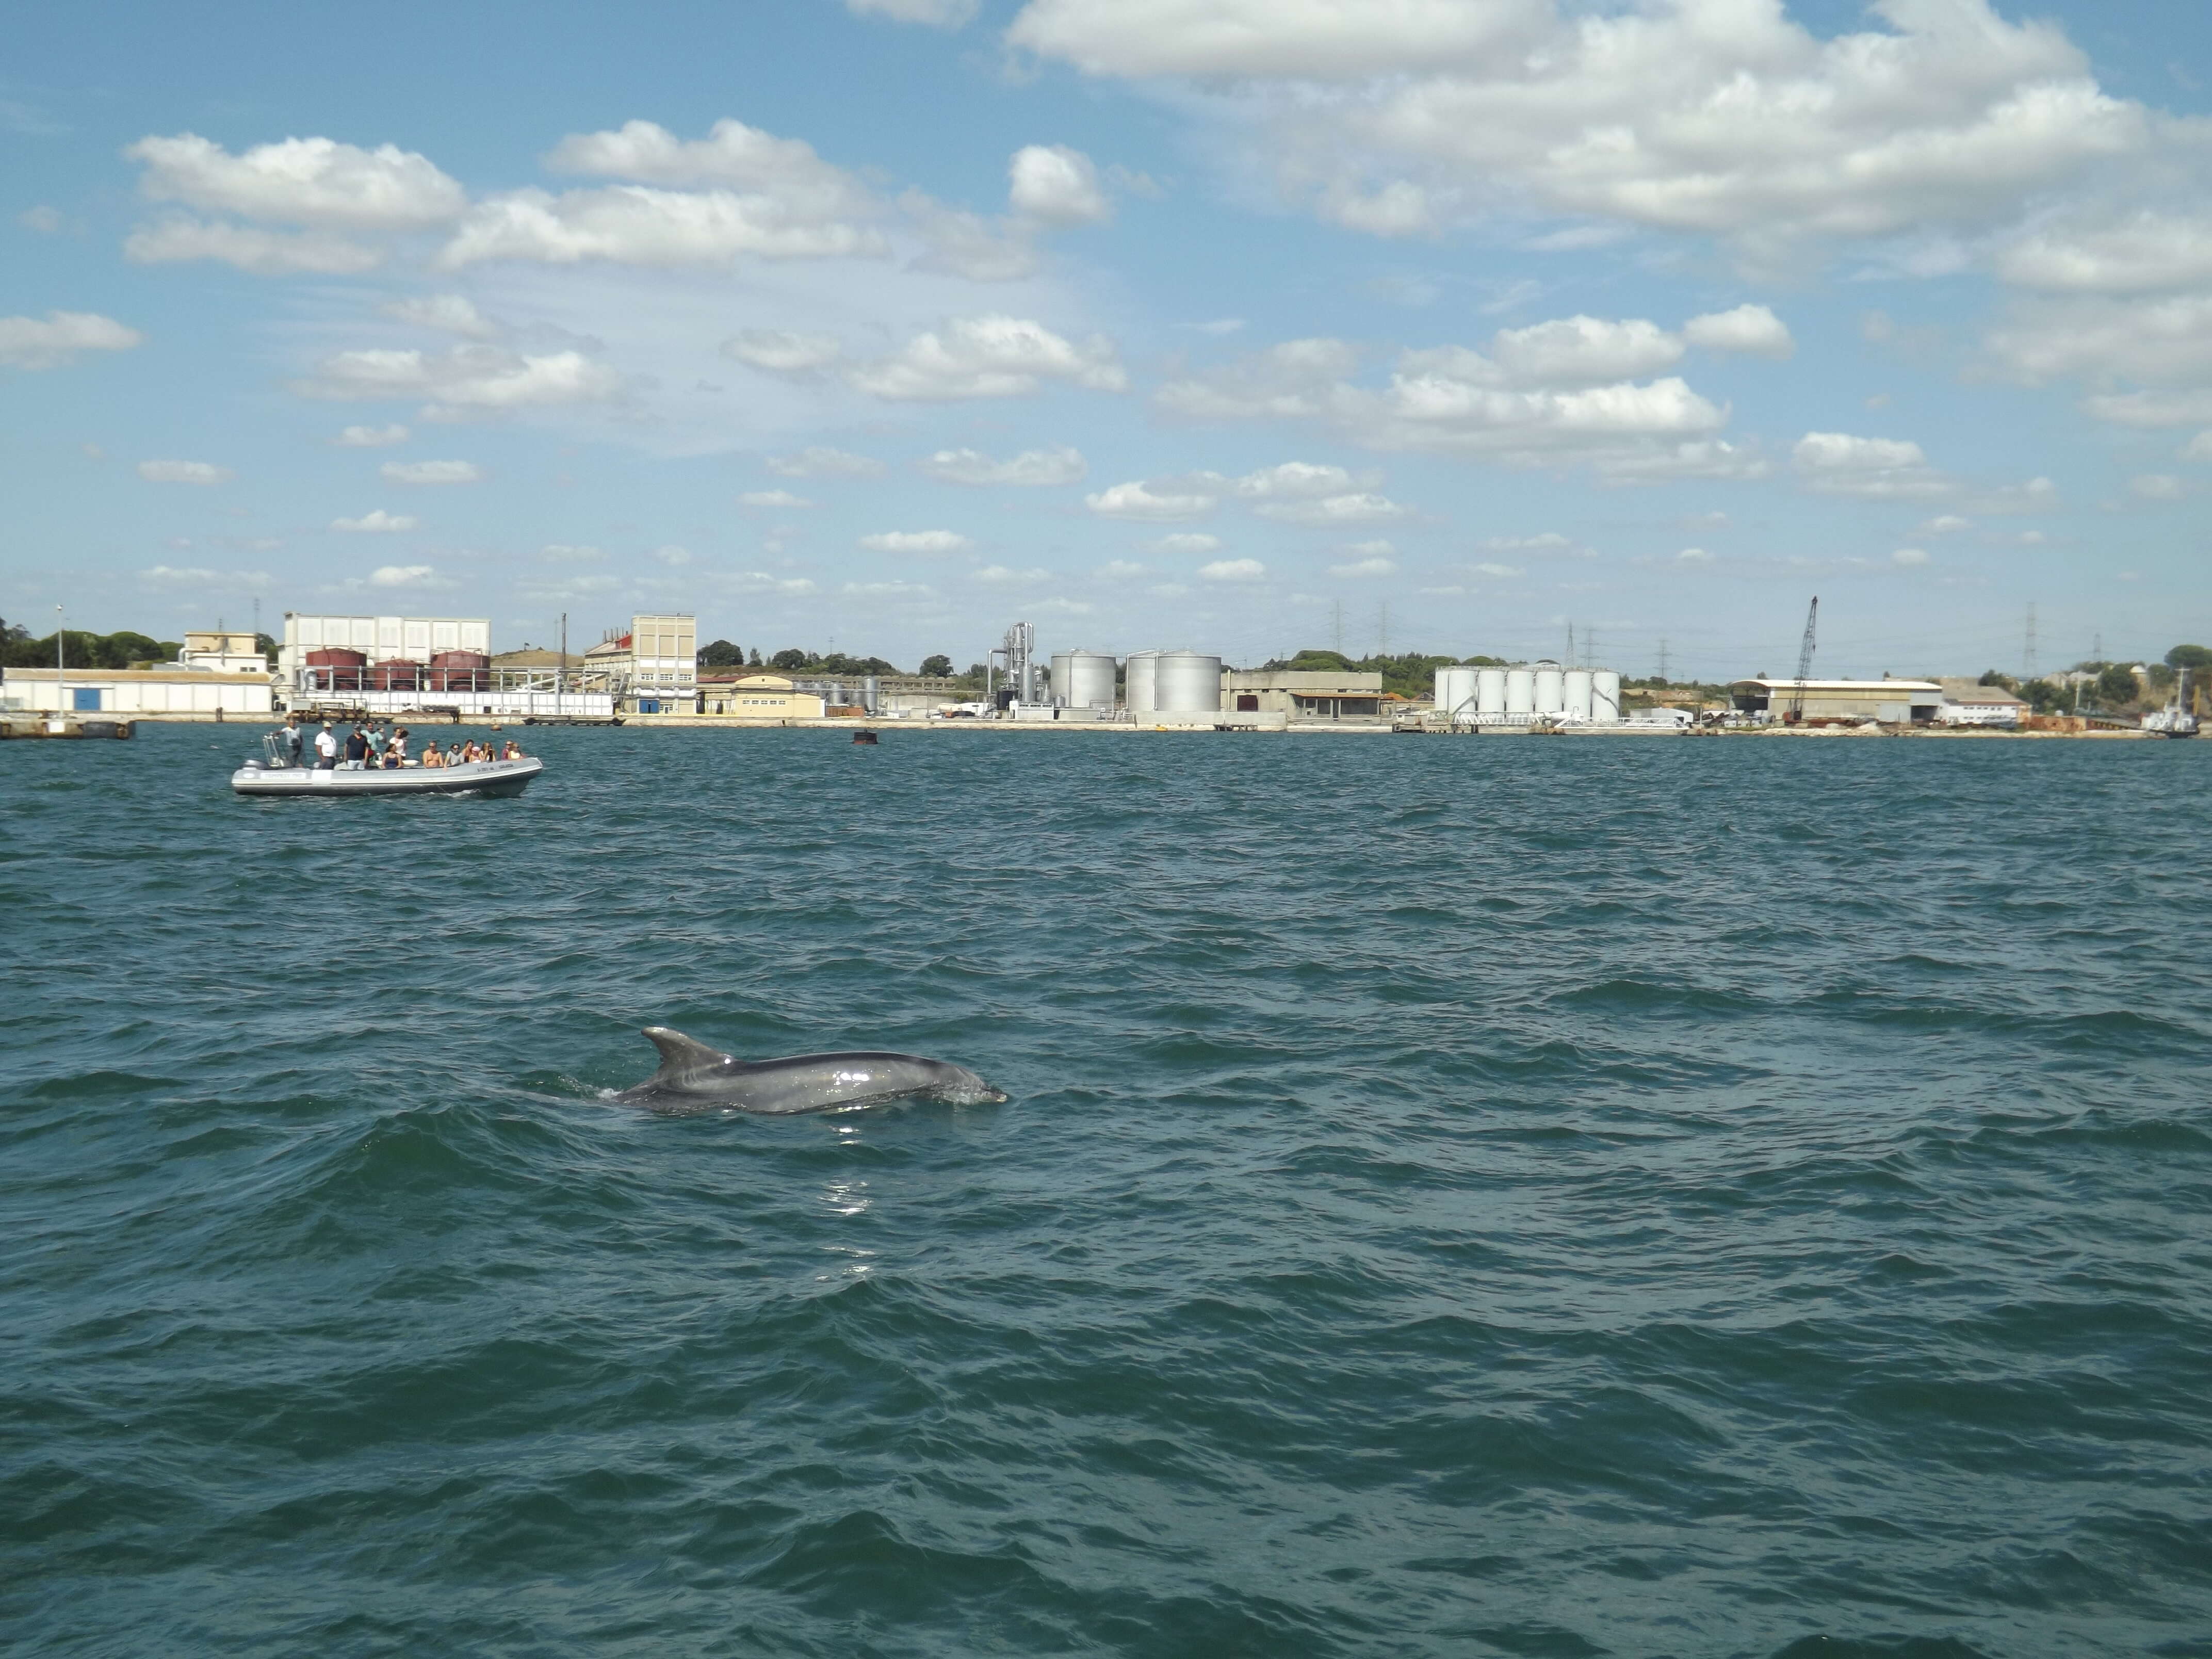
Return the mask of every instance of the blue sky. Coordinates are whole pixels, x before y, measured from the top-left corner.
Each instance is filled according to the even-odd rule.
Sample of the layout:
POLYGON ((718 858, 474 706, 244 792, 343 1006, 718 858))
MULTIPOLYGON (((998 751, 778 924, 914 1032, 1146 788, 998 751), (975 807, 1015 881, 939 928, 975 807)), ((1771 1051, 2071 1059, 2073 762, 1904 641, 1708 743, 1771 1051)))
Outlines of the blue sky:
POLYGON ((46 8, 18 21, 0 96, 1 617, 161 633, 297 610, 489 614, 498 645, 594 636, 642 608, 695 611, 704 638, 972 661, 1018 616, 1051 647, 1200 647, 1247 662, 1310 645, 1556 654, 1570 623, 1619 667, 1722 676, 1788 668, 1809 596, 1821 594, 1823 668, 1833 672, 2018 671, 2033 604, 2043 665, 2212 638, 2202 549, 2212 441, 2212 21, 2192 5, 1773 4, 1759 0, 797 0, 732 7, 46 8))

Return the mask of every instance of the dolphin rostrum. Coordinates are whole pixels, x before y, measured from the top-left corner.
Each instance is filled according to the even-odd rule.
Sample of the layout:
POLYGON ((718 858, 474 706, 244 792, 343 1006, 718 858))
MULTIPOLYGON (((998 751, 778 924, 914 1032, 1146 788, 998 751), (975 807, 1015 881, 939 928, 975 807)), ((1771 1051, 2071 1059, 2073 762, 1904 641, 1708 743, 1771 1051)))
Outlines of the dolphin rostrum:
POLYGON ((1009 1097, 968 1069, 941 1060, 906 1054, 867 1051, 823 1054, 747 1062, 666 1027, 652 1026, 641 1031, 659 1049, 662 1063, 653 1077, 613 1097, 665 1115, 684 1116, 726 1113, 780 1115, 841 1109, 910 1096, 922 1096, 956 1104, 999 1103, 1009 1097))

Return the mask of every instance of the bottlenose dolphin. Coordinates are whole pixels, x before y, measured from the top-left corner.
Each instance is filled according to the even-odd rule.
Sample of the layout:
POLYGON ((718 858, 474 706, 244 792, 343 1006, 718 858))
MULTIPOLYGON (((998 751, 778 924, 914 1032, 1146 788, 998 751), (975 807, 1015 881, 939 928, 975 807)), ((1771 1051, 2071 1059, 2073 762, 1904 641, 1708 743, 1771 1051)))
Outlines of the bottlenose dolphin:
POLYGON ((639 1105, 661 1115, 678 1116, 740 1112, 779 1115, 840 1109, 909 1096, 923 1096, 957 1104, 999 1103, 1009 1097, 970 1071, 948 1062, 907 1054, 866 1051, 823 1054, 747 1062, 666 1027, 641 1028, 660 1053, 662 1065, 652 1078, 612 1097, 618 1102, 639 1105))

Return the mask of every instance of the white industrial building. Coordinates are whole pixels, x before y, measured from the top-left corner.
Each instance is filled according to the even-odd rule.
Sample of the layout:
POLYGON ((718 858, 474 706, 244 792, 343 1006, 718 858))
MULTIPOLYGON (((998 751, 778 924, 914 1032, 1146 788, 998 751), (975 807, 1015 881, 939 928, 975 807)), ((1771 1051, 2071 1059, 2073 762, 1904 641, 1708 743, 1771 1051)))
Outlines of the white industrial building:
POLYGON ((1451 665, 1436 670, 1434 696, 1436 714, 1458 726, 1531 726, 1541 723, 1614 725, 1621 722, 1621 675, 1615 670, 1567 667, 1551 659, 1527 664, 1489 666, 1451 665))
POLYGON ((612 631, 584 654, 583 667, 586 682, 611 693, 620 708, 635 714, 696 713, 699 693, 696 674, 697 634, 696 617, 686 614, 638 614, 625 631, 612 631))
POLYGON ((215 719, 267 717, 273 715, 275 684, 264 666, 258 672, 219 673, 203 669, 167 665, 149 670, 9 668, 0 684, 0 708, 13 712, 95 714, 131 716, 187 716, 215 719))
POLYGON ((456 652, 489 653, 489 619, 392 616, 314 615, 286 612, 277 669, 285 686, 298 686, 309 653, 322 650, 357 652, 371 665, 391 660, 406 660, 427 665, 437 654, 456 652))
POLYGON ((1751 678, 1732 684, 1730 699, 1739 713, 1778 720, 1793 712, 1804 720, 1873 720, 1887 725, 1935 723, 1946 700, 1943 687, 1934 681, 1883 678, 1876 680, 1751 678))

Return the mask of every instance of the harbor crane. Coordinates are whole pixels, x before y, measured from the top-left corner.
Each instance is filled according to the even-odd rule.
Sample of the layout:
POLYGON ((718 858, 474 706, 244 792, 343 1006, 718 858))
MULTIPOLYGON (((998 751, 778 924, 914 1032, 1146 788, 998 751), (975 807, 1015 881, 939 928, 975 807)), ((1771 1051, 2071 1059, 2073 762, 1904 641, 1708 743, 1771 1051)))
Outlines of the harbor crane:
POLYGON ((1816 594, 1810 601, 1790 707, 1784 715, 1784 723, 1794 726, 1802 722, 1807 683, 1814 652, 1818 599, 1816 594))

